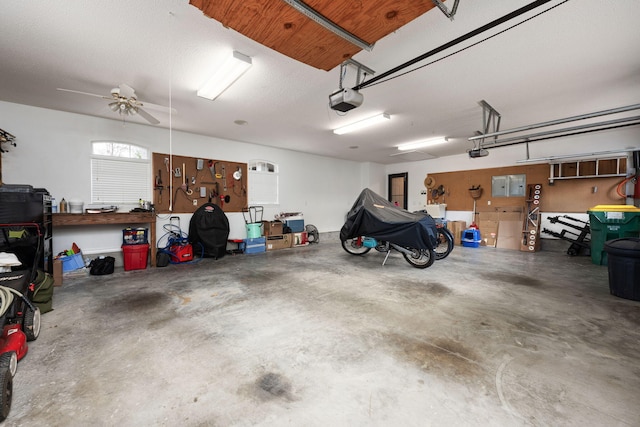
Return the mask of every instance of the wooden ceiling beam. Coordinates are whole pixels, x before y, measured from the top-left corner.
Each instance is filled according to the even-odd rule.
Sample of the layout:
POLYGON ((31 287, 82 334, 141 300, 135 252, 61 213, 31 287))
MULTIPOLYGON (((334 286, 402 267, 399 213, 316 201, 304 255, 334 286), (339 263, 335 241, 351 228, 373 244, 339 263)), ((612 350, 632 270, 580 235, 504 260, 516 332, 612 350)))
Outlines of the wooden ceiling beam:
MULTIPOLYGON (((200 9, 207 16, 259 43, 294 59, 320 69, 331 70, 360 51, 359 47, 347 41, 308 18, 281 0, 256 0, 252 1, 222 0, 190 0, 190 4, 200 9)), ((305 4, 337 25, 361 39, 372 44, 435 7, 434 1, 428 0, 363 0, 356 2, 349 0, 307 0, 305 4)))

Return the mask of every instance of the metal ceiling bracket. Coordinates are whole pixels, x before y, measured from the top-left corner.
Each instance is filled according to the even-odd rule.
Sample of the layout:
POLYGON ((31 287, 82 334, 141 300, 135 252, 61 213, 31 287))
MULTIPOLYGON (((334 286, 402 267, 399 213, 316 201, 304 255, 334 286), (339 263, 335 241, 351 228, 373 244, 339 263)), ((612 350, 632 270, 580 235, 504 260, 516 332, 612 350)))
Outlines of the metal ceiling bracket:
POLYGON ((483 130, 477 132, 478 136, 468 139, 471 140, 480 139, 480 147, 484 142, 487 134, 499 132, 501 118, 501 114, 490 105, 484 100, 480 100, 478 104, 482 107, 483 113, 483 130))
POLYGON ((454 3, 450 12, 447 7, 444 5, 442 1, 438 0, 433 0, 433 1, 436 5, 444 14, 444 15, 452 21, 457 11, 459 0, 454 0, 454 3))
POLYGON ((526 143, 527 161, 532 161, 529 157, 529 142, 546 140, 607 130, 640 125, 640 115, 632 116, 560 128, 554 128, 524 135, 498 138, 504 135, 524 132, 529 130, 555 126, 562 124, 609 115, 617 114, 640 109, 640 104, 635 104, 622 107, 569 117, 510 129, 502 131, 496 130, 487 133, 493 112, 490 106, 481 100, 483 109, 485 132, 477 132, 476 136, 467 139, 474 144, 474 150, 503 147, 526 143))
POLYGON ((336 24, 300 0, 282 0, 286 3, 310 19, 314 21, 326 29, 332 32, 347 41, 367 51, 371 51, 375 45, 366 42, 350 32, 336 24))
POLYGON ((343 78, 345 74, 346 67, 350 65, 357 69, 356 81, 356 85, 359 85, 364 79, 368 75, 373 76, 376 72, 355 60, 350 58, 343 62, 340 66, 340 75, 339 88, 342 89, 343 87, 343 78))
MULTIPOLYGON (((502 131, 497 131, 479 136, 467 138, 471 141, 492 137, 534 129, 556 125, 570 122, 619 113, 640 109, 640 104, 636 104, 627 106, 580 115, 534 124, 502 131)), ((519 138, 526 138, 529 136, 522 136, 519 138)))

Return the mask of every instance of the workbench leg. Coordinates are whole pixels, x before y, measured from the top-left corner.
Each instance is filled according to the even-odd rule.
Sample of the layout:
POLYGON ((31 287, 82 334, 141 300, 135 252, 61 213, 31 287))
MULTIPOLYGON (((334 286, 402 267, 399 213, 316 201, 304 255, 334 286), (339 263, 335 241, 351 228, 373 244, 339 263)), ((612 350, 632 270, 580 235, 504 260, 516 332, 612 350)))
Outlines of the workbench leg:
POLYGON ((155 267, 156 265, 156 254, 157 250, 156 248, 157 246, 155 238, 156 234, 156 220, 155 215, 150 225, 150 260, 151 267, 155 267))

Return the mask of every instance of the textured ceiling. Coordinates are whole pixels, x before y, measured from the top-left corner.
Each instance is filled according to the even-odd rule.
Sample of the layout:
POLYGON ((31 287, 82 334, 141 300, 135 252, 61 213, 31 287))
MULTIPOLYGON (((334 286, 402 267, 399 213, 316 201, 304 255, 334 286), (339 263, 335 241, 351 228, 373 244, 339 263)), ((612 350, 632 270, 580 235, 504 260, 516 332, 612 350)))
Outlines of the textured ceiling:
MULTIPOLYGON (((81 2, 70 0, 3 0, 0 15, 0 100, 58 110, 120 120, 103 99, 55 90, 63 88, 104 95, 123 82, 134 88, 140 100, 160 105, 172 105, 178 112, 172 116, 172 128, 193 133, 352 160, 386 164, 463 153, 472 147, 467 138, 482 128, 482 111, 477 102, 484 99, 501 113, 503 129, 640 102, 640 1, 556 0, 524 16, 412 66, 416 71, 362 90, 364 105, 343 115, 328 108, 328 95, 339 87, 339 66, 326 72, 283 55, 210 18, 186 0, 120 0, 81 2), (199 87, 233 49, 252 57, 253 67, 214 102, 195 96, 199 87), (356 134, 334 135, 331 129, 383 112, 392 115, 389 123, 356 134), (396 145, 433 136, 449 136, 451 142, 423 152, 397 155, 396 145), (539 17, 533 15, 557 5, 539 17)), ((436 7, 377 41, 372 51, 360 51, 352 57, 376 72, 376 76, 529 3, 521 0, 461 1, 453 22, 436 7)), ((153 111, 160 128, 169 128, 169 114, 153 111)), ((345 86, 353 86, 356 78, 350 68, 344 77, 345 86)), ((135 116, 127 121, 146 124, 142 118, 135 116)), ((262 4, 254 0, 237 4, 262 4)), ((11 131, 0 119, 0 128, 11 131)))

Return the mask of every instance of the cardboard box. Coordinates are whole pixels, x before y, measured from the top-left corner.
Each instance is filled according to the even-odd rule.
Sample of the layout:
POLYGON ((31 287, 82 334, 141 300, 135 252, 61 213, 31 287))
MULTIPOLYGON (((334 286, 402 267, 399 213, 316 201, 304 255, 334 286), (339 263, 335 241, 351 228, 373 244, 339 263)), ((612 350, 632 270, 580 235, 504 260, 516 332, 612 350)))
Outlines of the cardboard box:
POLYGON ((63 265, 62 260, 58 259, 54 259, 56 260, 53 260, 53 270, 54 286, 62 286, 63 282, 63 265))
POLYGON ((283 234, 283 228, 284 224, 280 221, 262 221, 263 225, 263 232, 264 236, 268 236, 281 235, 283 234))
POLYGON ((520 249, 515 247, 515 241, 520 239, 523 219, 523 208, 519 206, 513 207, 496 207, 493 211, 483 212, 479 212, 479 226, 482 236, 482 244, 486 246, 510 249, 520 249), (500 243, 501 238, 504 240, 500 243))
POLYGON ((455 245, 460 245, 463 231, 466 229, 466 221, 447 221, 447 227, 454 237, 454 241, 455 245))
POLYGON ((518 250, 520 249, 522 238, 522 221, 518 220, 503 220, 499 221, 499 233, 496 246, 498 248, 518 250))
POLYGON ((481 220, 479 223, 479 227, 483 246, 495 247, 498 238, 499 226, 499 221, 495 220, 481 220))
POLYGON ((282 234, 278 236, 271 236, 267 237, 266 242, 266 250, 268 251, 288 248, 292 247, 293 243, 293 234, 290 233, 286 234, 282 234))

